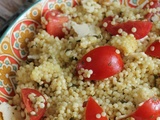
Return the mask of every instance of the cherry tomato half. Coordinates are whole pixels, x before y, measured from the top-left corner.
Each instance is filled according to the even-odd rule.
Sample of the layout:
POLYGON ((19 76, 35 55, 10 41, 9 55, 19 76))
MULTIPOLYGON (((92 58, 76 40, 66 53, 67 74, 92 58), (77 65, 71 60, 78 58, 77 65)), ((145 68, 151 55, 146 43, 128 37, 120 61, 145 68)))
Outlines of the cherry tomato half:
POLYGON ((38 91, 34 89, 26 88, 25 88, 21 90, 22 99, 27 111, 27 113, 30 117, 30 120, 40 120, 44 114, 46 110, 46 101, 45 103, 45 107, 43 108, 39 108, 37 113, 36 111, 36 115, 31 115, 30 113, 33 111, 35 111, 32 103, 28 96, 29 94, 33 93, 37 96, 36 97, 42 96, 43 98, 43 95, 38 91))
POLYGON ((63 24, 69 20, 67 16, 64 16, 62 12, 58 10, 53 10, 49 11, 46 11, 45 15, 44 16, 47 21, 48 22, 46 26, 46 30, 49 34, 54 36, 57 37, 62 38, 66 35, 65 34, 62 29, 64 28, 63 24))
POLYGON ((160 117, 160 100, 158 98, 154 97, 152 98, 151 98, 143 103, 142 105, 138 107, 136 111, 130 116, 136 119, 134 120, 157 120, 158 117, 160 117))
POLYGON ((158 0, 151 0, 142 8, 147 8, 147 7, 151 8, 155 8, 160 7, 160 1, 158 0))
POLYGON ((118 53, 119 51, 119 50, 112 46, 103 46, 96 48, 92 50, 83 56, 81 60, 78 62, 77 66, 76 70, 77 69, 78 74, 83 76, 79 71, 82 69, 86 70, 84 69, 91 70, 93 72, 90 77, 86 77, 84 76, 84 79, 89 80, 101 80, 108 77, 112 76, 118 73, 123 70, 123 65, 124 65, 120 54, 118 53), (117 50, 118 52, 116 52, 117 50))
POLYGON ((117 34, 121 35, 119 32, 118 34, 118 30, 121 29, 124 31, 129 34, 133 34, 134 35, 136 39, 140 39, 145 37, 150 31, 152 27, 152 23, 149 21, 139 21, 141 20, 133 21, 129 21, 122 23, 118 23, 114 25, 111 24, 111 23, 113 19, 114 18, 110 16, 110 17, 105 18, 102 23, 104 24, 105 23, 108 25, 105 27, 106 31, 107 31, 112 35, 117 35, 117 34))
POLYGON ((92 97, 91 96, 88 100, 86 107, 85 118, 85 120, 108 120, 106 116, 106 115, 105 111, 104 113, 102 109, 92 97))
POLYGON ((145 52, 146 54, 153 57, 160 58, 160 40, 157 40, 151 44, 147 49, 145 52))
MULTIPOLYGON (((144 9, 148 8, 152 8, 151 9, 160 7, 160 1, 158 0, 150 0, 144 7, 144 9)), ((159 11, 155 12, 149 12, 143 17, 145 18, 149 21, 152 21, 152 17, 156 14, 160 14, 158 13, 159 11)))

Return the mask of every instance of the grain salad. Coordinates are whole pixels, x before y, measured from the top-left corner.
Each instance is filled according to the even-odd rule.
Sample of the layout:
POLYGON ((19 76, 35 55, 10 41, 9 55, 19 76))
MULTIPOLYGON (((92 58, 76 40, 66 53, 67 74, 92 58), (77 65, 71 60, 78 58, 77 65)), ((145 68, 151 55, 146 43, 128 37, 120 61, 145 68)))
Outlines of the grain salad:
MULTIPOLYGON (((95 114, 95 120, 101 120, 102 116, 107 118, 102 120, 119 120, 122 118, 130 120, 136 118, 133 116, 125 117, 136 111, 139 106, 143 105, 143 103, 153 97, 160 96, 160 61, 159 57, 150 55, 146 51, 149 46, 150 51, 153 52, 158 48, 155 46, 150 46, 155 41, 160 40, 160 7, 152 7, 155 1, 149 1, 147 5, 136 8, 131 8, 116 2, 108 3, 103 1, 85 0, 81 0, 77 6, 71 8, 64 6, 61 9, 62 14, 56 13, 53 16, 57 14, 65 21, 63 25, 62 31, 65 35, 58 37, 47 32, 48 28, 46 26, 51 23, 43 16, 41 20, 42 22, 42 28, 38 29, 34 40, 28 43, 29 54, 26 61, 22 62, 20 67, 16 74, 17 84, 14 99, 8 102, 17 107, 22 119, 30 119, 30 116, 37 116, 38 109, 45 109, 44 115, 36 119, 49 120, 86 120, 86 105, 90 97, 92 97, 91 101, 94 99, 98 105, 102 108, 103 112, 95 114), (92 75, 96 72, 92 69, 80 68, 82 69, 77 70, 77 65, 84 55, 97 48, 101 48, 103 46, 111 46, 115 48, 114 54, 121 56, 123 63, 122 69, 115 74, 102 79, 92 79, 92 75), (145 22, 149 21, 152 25, 151 29, 141 38, 142 33, 137 33, 140 29, 131 21, 145 22), (38 91, 28 94, 25 90, 28 89, 36 90, 38 91), (133 25, 130 31, 126 30, 132 23, 133 25), (25 104, 25 99, 29 99, 30 103, 25 104), (114 33, 109 29, 114 28, 114 33), (117 27, 119 23, 122 28, 117 27), (149 13, 151 17, 146 17, 149 13), (108 22, 108 17, 111 22, 108 22), (127 28, 124 24, 123 23, 127 24, 127 28), (26 95, 22 94, 23 91, 26 95), (67 16, 67 19, 63 18, 67 16)), ((94 61, 91 55, 85 59, 87 63, 91 63, 94 61)), ((156 119, 158 120, 160 116, 156 116, 156 119)), ((146 30, 146 28, 139 28, 142 29, 146 30)), ((100 56, 103 53, 99 52, 100 56)))

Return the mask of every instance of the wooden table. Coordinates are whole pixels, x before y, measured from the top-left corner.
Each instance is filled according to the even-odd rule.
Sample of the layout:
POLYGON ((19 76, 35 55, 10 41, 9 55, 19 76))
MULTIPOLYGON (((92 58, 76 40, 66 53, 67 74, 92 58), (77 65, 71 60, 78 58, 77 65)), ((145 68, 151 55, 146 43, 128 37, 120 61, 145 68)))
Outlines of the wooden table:
MULTIPOLYGON (((9 20, 9 19, 13 14, 17 12, 18 8, 23 5, 24 1, 25 0, 0 0, 0 27, 2 28, 4 27, 2 27, 7 20, 9 20)), ((1 36, 5 30, 4 30, 0 32, 1 36)))
POLYGON ((3 17, 1 18, 6 20, 10 18, 8 17, 11 17, 14 13, 15 12, 17 11, 20 6, 24 3, 24 0, 0 0, 0 17, 3 17))
POLYGON ((37 0, 0 0, 0 28, 3 30, 0 30, 0 35, 2 35, 5 30, 6 29, 2 29, 4 28, 4 23, 12 17, 21 7, 21 5, 22 7, 24 3, 28 1, 28 2, 32 3, 36 1, 37 0))

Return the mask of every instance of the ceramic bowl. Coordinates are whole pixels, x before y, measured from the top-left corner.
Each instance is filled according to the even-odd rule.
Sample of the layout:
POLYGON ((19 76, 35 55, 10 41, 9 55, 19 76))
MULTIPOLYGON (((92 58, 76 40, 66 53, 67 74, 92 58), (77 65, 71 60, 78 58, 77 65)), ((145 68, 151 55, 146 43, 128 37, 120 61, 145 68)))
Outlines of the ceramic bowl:
MULTIPOLYGON (((73 6, 78 5, 78 0, 40 0, 35 3, 28 9, 18 17, 6 31, 2 36, 0 40, 0 102, 8 101, 10 99, 14 96, 14 92, 16 83, 15 78, 16 72, 19 68, 20 64, 20 62, 26 59, 28 53, 27 48, 27 42, 33 40, 33 36, 37 33, 35 32, 37 28, 37 27, 41 26, 41 17, 47 9, 58 9, 64 6, 75 7, 73 6)), ((122 2, 120 3, 124 4, 130 7, 134 7, 135 8, 143 5, 144 6, 148 0, 116 0, 122 2)), ((115 1, 115 0, 105 0, 109 3, 115 1)))

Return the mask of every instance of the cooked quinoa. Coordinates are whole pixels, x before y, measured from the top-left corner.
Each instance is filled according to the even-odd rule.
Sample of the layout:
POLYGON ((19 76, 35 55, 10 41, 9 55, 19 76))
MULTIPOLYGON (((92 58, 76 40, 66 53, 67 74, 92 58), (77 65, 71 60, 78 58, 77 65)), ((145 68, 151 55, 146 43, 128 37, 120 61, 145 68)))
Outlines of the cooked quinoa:
MULTIPOLYGON (((160 80, 156 77, 160 72, 160 59, 148 56, 144 52, 149 45, 154 41, 160 38, 160 20, 153 20, 153 26, 151 32, 146 37, 141 40, 136 40, 132 34, 123 33, 122 35, 111 36, 108 32, 106 32, 102 26, 108 26, 101 22, 106 16, 116 16, 115 19, 121 22, 124 22, 130 20, 137 20, 144 19, 144 16, 147 12, 160 11, 160 9, 146 9, 136 8, 138 9, 131 8, 121 5, 117 2, 114 2, 109 5, 104 2, 99 3, 92 0, 85 1, 83 1, 78 5, 72 8, 64 6, 61 9, 69 18, 71 22, 78 24, 86 24, 94 26, 94 31, 92 34, 84 35, 80 35, 76 33, 72 26, 68 25, 72 23, 64 25, 70 28, 70 32, 67 32, 65 37, 60 40, 58 37, 51 36, 44 29, 39 29, 38 32, 33 41, 29 42, 28 45, 29 52, 28 59, 22 63, 20 68, 17 72, 16 81, 17 79, 16 94, 11 102, 11 103, 18 106, 17 107, 20 112, 22 117, 25 117, 25 113, 20 109, 24 107, 22 103, 21 92, 21 88, 31 88, 36 89, 43 94, 47 101, 47 109, 44 116, 44 120, 85 120, 85 109, 84 104, 91 95, 103 109, 110 120, 118 119, 120 117, 124 115, 128 115, 134 111, 135 111, 139 104, 152 97, 160 95, 160 85, 159 87, 160 80), (76 74, 76 66, 79 60, 87 53, 97 47, 107 45, 115 46, 117 49, 117 53, 121 54, 124 62, 124 69, 119 73, 111 77, 101 80, 92 81, 86 80, 76 74)), ((85 71, 86 76, 90 76, 93 71, 85 71)), ((86 59, 91 63, 91 58, 86 59)), ((133 28, 133 32, 135 32, 136 28, 133 28)), ((123 32, 120 29, 119 32, 123 32)))

